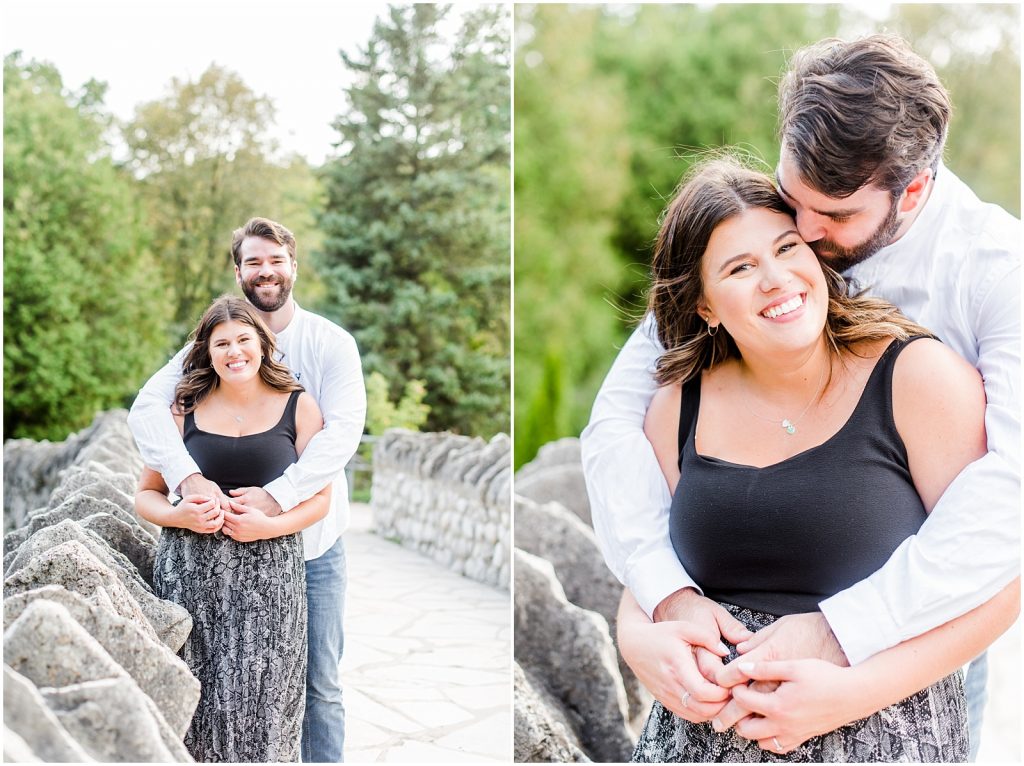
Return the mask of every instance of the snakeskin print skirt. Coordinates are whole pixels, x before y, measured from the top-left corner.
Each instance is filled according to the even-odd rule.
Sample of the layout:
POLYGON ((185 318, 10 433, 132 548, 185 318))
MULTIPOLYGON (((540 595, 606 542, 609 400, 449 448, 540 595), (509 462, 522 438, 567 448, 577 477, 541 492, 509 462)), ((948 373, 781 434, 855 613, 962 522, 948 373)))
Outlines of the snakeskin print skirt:
POLYGON ((183 743, 197 762, 298 762, 306 676, 307 630, 305 571, 301 538, 299 534, 241 544, 218 532, 208 536, 182 529, 166 528, 161 532, 154 568, 155 594, 183 606, 193 618, 193 628, 179 654, 201 683, 201 698, 183 743))
MULTIPOLYGON (((957 671, 927 688, 870 716, 809 740, 791 752, 781 755, 761 749, 756 742, 740 738, 732 728, 722 733, 714 732, 710 723, 694 724, 676 716, 656 701, 639 739, 632 758, 633 762, 889 762, 965 762, 968 755, 967 713, 961 673, 957 671)), ((755 631, 774 622, 775 616, 726 604, 722 605, 749 629, 755 631)), ((728 659, 736 657, 735 649, 730 646, 733 652, 728 659)))

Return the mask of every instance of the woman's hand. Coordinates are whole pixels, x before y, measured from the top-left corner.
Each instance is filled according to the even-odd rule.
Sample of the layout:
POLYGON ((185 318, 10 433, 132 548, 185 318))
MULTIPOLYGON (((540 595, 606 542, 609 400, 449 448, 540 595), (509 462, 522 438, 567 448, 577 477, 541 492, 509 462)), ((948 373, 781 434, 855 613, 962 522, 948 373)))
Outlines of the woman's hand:
POLYGON ((829 732, 872 713, 875 709, 870 699, 870 690, 856 680, 855 669, 841 667, 826 661, 811 659, 748 663, 741 659, 736 664, 746 677, 758 683, 749 687, 741 684, 732 688, 733 698, 738 705, 754 714, 735 723, 735 732, 744 738, 757 741, 760 748, 777 753, 787 753, 814 736, 829 732), (778 689, 770 692, 756 690, 758 685, 778 682, 778 689))
POLYGON ((244 543, 277 536, 273 521, 260 510, 243 505, 233 500, 229 500, 230 512, 224 515, 223 524, 223 533, 238 542, 244 543))
MULTIPOLYGON (((644 687, 669 710, 680 717, 695 723, 708 721, 718 713, 729 698, 729 691, 709 681, 721 665, 721 658, 728 655, 728 648, 722 643, 720 630, 713 614, 708 614, 706 620, 669 621, 653 623, 641 609, 630 593, 625 591, 620 605, 617 634, 619 649, 624 659, 644 687)), ((703 599, 708 610, 722 607, 694 593, 695 598, 703 599)))
POLYGON ((221 529, 224 523, 224 513, 218 504, 216 499, 201 495, 189 494, 182 498, 181 502, 174 508, 174 515, 175 525, 202 534, 211 534, 221 529))

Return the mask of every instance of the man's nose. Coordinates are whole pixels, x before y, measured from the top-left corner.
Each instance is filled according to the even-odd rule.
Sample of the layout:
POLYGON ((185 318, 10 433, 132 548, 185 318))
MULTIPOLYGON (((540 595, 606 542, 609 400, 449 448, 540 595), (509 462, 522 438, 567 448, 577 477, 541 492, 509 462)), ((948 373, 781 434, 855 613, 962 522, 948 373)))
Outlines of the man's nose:
POLYGON ((826 230, 823 224, 823 217, 812 211, 803 210, 796 213, 796 222, 798 231, 802 239, 806 242, 814 242, 825 237, 826 230))

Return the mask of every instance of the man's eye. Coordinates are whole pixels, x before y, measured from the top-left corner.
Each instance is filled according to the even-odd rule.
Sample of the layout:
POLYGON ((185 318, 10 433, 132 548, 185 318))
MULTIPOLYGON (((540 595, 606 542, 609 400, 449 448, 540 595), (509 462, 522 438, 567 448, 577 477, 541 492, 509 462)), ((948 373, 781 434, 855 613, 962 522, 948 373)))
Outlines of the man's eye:
POLYGON ((841 224, 849 221, 852 216, 830 216, 830 219, 835 223, 841 224))

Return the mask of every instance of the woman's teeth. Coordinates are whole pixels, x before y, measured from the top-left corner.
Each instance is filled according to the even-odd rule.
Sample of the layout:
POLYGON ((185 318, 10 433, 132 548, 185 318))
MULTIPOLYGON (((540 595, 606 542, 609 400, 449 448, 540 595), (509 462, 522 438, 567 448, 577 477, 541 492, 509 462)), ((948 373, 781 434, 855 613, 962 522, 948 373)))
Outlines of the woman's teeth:
POLYGON ((803 305, 803 301, 802 296, 798 295, 785 302, 762 312, 762 316, 773 319, 781 315, 789 313, 803 305))

